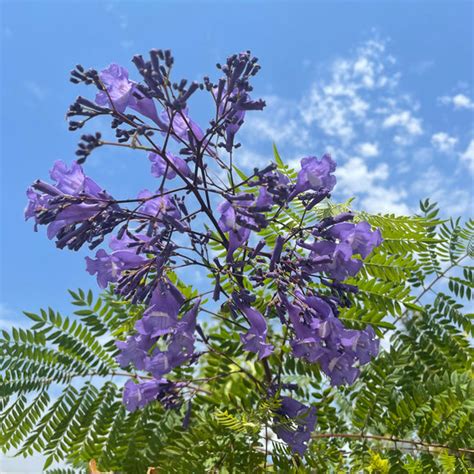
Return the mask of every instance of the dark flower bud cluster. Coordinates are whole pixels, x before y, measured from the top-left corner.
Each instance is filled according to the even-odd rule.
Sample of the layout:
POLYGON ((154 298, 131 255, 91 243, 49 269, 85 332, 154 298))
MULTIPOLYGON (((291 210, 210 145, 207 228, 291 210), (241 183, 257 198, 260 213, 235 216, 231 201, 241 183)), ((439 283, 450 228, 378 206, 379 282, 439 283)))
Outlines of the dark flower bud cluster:
POLYGON ((101 133, 97 132, 94 135, 90 134, 86 134, 81 136, 81 141, 78 145, 78 149, 76 152, 76 156, 78 156, 77 163, 79 164, 83 164, 88 156, 89 156, 94 149, 102 145, 101 140, 101 133))
MULTIPOLYGON (((349 305, 358 288, 343 281, 358 274, 366 257, 382 242, 380 232, 365 222, 358 222, 350 211, 306 226, 304 217, 314 212, 314 207, 330 195, 336 183, 335 163, 329 155, 303 157, 295 180, 273 162, 239 182, 234 175, 236 136, 248 113, 263 109, 265 102, 251 98, 251 80, 261 68, 249 52, 232 55, 219 69, 222 75, 214 83, 207 76, 201 83, 170 79, 174 60, 169 51, 151 50, 148 60, 139 55, 132 58, 142 82, 133 81, 125 68, 115 63, 99 72, 76 65, 70 80, 97 88, 95 99, 78 97, 67 113, 71 130, 80 130, 87 121, 99 116, 109 116, 117 141, 105 141, 100 133, 82 135, 75 162, 69 166, 57 161, 50 173, 52 183, 37 181, 27 190, 28 204, 24 217, 35 220, 35 228, 47 225, 47 235, 61 248, 76 250, 86 245, 91 249, 101 246, 86 261, 86 270, 96 277, 100 289, 113 285, 114 291, 133 304, 143 305, 145 311, 125 340, 117 341, 118 363, 136 374, 124 387, 124 404, 131 412, 157 400, 168 408, 175 408, 197 391, 190 380, 174 381, 172 370, 195 363, 205 352, 196 351, 196 342, 209 346, 208 338, 197 322, 204 295, 212 293, 213 305, 223 302, 240 328, 241 349, 255 354, 265 367, 267 391, 293 390, 279 378, 279 365, 270 365, 269 358, 277 346, 271 331, 279 325, 285 327, 293 356, 318 365, 334 385, 351 384, 358 378, 360 367, 378 354, 378 342, 371 326, 363 330, 347 329, 339 318, 340 309, 349 305), (155 190, 142 189, 134 198, 115 199, 84 173, 81 164, 102 146, 125 147, 147 155, 152 175, 157 181, 155 190), (198 296, 186 299, 175 272, 189 266, 204 269, 211 277, 209 284, 198 296), (200 91, 210 96, 213 108, 208 125, 202 128, 191 117, 191 98, 200 91), (299 224, 290 228, 279 220, 297 201, 306 209, 299 224), (269 299, 263 304, 249 288, 249 282, 269 299), (262 238, 268 228, 279 233, 274 239, 262 238), (218 257, 213 252, 216 247, 222 252, 218 257), (220 178, 228 175, 228 184, 220 178)), ((275 433, 302 455, 316 423, 315 410, 289 397, 281 397, 281 407, 275 414, 275 433)))

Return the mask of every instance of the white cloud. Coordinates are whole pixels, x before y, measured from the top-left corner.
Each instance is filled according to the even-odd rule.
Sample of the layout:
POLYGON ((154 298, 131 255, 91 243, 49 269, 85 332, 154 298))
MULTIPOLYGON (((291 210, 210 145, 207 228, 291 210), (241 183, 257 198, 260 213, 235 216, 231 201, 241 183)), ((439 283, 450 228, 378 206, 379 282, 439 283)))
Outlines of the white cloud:
POLYGON ((374 186, 370 190, 365 198, 361 201, 363 209, 371 213, 393 213, 399 215, 407 215, 411 213, 409 206, 403 201, 407 196, 406 192, 397 188, 382 186, 374 186))
POLYGON ((411 185, 411 192, 421 198, 430 197, 430 199, 438 203, 444 215, 453 216, 460 215, 469 210, 472 199, 469 191, 460 188, 455 179, 447 176, 435 166, 431 165, 411 185))
POLYGON ((471 139, 471 140, 465 151, 460 155, 461 162, 467 166, 470 171, 470 172, 474 174, 474 139, 471 139))
POLYGON ((376 143, 365 142, 358 145, 357 149, 359 154, 365 157, 373 157, 378 156, 379 152, 378 144, 376 143))
POLYGON ((465 95, 461 93, 451 96, 444 96, 439 98, 439 102, 445 105, 452 105, 456 109, 463 109, 474 110, 474 101, 465 95))
POLYGON ((275 96, 265 97, 267 107, 262 114, 248 114, 243 134, 250 142, 275 141, 281 149, 287 145, 296 150, 307 150, 311 148, 318 153, 322 153, 322 147, 332 146, 350 148, 357 137, 360 145, 352 150, 365 157, 377 156, 379 152, 378 146, 372 137, 388 133, 397 143, 404 144, 411 143, 414 137, 422 133, 421 119, 416 116, 417 104, 411 97, 398 91, 400 73, 394 69, 395 59, 387 54, 385 41, 370 39, 357 48, 352 56, 337 59, 330 63, 326 74, 322 73, 300 100, 285 100, 275 96), (387 125, 382 127, 385 120, 387 125))
POLYGON ((394 128, 398 131, 394 138, 394 142, 400 145, 407 145, 412 143, 414 137, 423 133, 421 122, 421 119, 414 117, 410 110, 402 110, 391 114, 385 118, 381 126, 386 129, 394 128))
POLYGON ((344 164, 336 169, 336 175, 338 182, 338 190, 347 196, 362 195, 361 203, 364 210, 374 213, 382 213, 387 212, 399 214, 407 214, 411 211, 403 201, 407 194, 404 190, 386 186, 385 181, 390 177, 389 167, 387 163, 382 163, 370 170, 364 160, 359 157, 352 157, 344 164))
POLYGON ((439 132, 432 135, 431 140, 432 145, 438 150, 445 153, 451 152, 457 144, 458 140, 457 138, 451 136, 444 132, 439 132))
POLYGON ((320 80, 313 84, 309 94, 301 102, 302 118, 307 126, 315 125, 325 134, 348 143, 355 137, 356 128, 364 123, 371 124, 365 119, 371 110, 370 102, 366 96, 376 90, 393 88, 397 84, 399 75, 387 73, 386 69, 393 61, 385 55, 385 42, 372 40, 366 42, 356 50, 354 58, 338 59, 331 64, 329 78, 320 80))
POLYGON ((287 101, 276 96, 266 96, 264 99, 267 105, 263 113, 255 114, 248 114, 245 120, 244 136, 252 142, 260 142, 264 140, 275 142, 280 148, 286 144, 298 148, 305 148, 309 141, 309 130, 302 125, 299 115, 297 105, 291 101, 287 101))
MULTIPOLYGON (((433 125, 426 119, 422 120, 420 106, 415 97, 400 89, 400 75, 395 60, 386 49, 386 41, 370 40, 355 48, 352 54, 330 62, 325 69, 319 68, 319 75, 300 99, 286 100, 273 96, 266 98, 268 106, 263 114, 250 114, 243 130, 245 144, 248 138, 254 150, 270 149, 265 141, 275 141, 286 161, 298 169, 301 156, 330 152, 338 163, 336 196, 346 197, 356 195, 358 205, 371 212, 393 212, 399 214, 409 213, 411 203, 414 207, 418 199, 435 194, 447 213, 464 209, 465 193, 453 179, 436 180, 437 184, 430 192, 426 186, 413 187, 414 181, 434 180, 434 175, 426 177, 426 170, 440 159, 436 151, 449 152, 472 169, 474 144, 460 155, 458 147, 462 137, 458 131, 455 136, 449 129, 425 135, 424 129, 431 130, 433 125), (369 159, 381 155, 386 156, 386 162, 368 167, 369 159), (442 194, 456 196, 456 200, 443 198, 442 194)), ((250 167, 258 166, 272 158, 251 152, 242 153, 236 160, 250 167)), ((457 108, 468 108, 472 102, 462 93, 443 100, 457 108)), ((449 163, 445 160, 434 168, 438 171, 449 163)))
MULTIPOLYGON (((265 140, 274 141, 282 148, 285 144, 301 150, 311 148, 320 150, 321 144, 350 147, 355 139, 372 144, 374 136, 391 131, 396 142, 401 144, 412 143, 413 137, 422 133, 421 119, 416 116, 417 104, 411 97, 398 91, 400 73, 394 69, 395 60, 386 51, 385 42, 380 40, 368 40, 355 49, 353 56, 338 59, 329 64, 327 74, 322 73, 300 100, 287 101, 275 96, 264 97, 268 105, 262 114, 248 115, 243 133, 249 139, 254 142, 265 140), (381 123, 386 123, 386 127, 381 127, 381 123)), ((355 149, 360 156, 376 156, 378 149, 366 146, 365 148, 355 149)))
POLYGON ((343 165, 338 167, 336 171, 336 176, 338 181, 338 185, 348 194, 352 194, 364 192, 369 188, 374 185, 376 180, 386 180, 389 175, 389 169, 387 163, 380 164, 370 172, 365 162, 360 157, 352 157, 343 165))
POLYGON ((236 150, 234 154, 234 162, 236 166, 240 169, 247 169, 252 170, 256 167, 258 168, 262 168, 274 161, 273 153, 270 152, 269 154, 265 155, 249 149, 250 148, 243 148, 243 147, 236 150))
POLYGON ((0 320, 10 317, 14 315, 14 311, 5 304, 0 302, 0 320))

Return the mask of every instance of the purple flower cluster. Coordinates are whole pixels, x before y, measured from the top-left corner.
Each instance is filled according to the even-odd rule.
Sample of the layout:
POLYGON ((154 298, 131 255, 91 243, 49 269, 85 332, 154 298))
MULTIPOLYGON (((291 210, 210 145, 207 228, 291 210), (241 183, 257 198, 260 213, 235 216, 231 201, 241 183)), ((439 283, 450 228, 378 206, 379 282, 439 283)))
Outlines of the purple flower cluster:
POLYGON ((160 122, 155 105, 152 100, 141 95, 137 89, 137 84, 133 81, 129 80, 129 74, 127 70, 118 64, 113 64, 99 73, 100 80, 107 91, 101 91, 97 93, 95 101, 98 105, 106 107, 109 106, 114 107, 118 112, 123 113, 127 108, 131 108, 146 117, 152 120, 160 126, 160 122))
POLYGON ((182 404, 179 399, 179 392, 183 386, 183 384, 171 382, 165 379, 159 380, 151 380, 143 382, 129 380, 125 383, 123 395, 123 403, 127 410, 131 412, 144 407, 154 401, 158 401, 163 404, 166 408, 171 409, 178 407, 182 404))
POLYGON ((80 165, 74 162, 69 170, 62 161, 57 161, 50 172, 51 179, 56 183, 51 184, 38 180, 27 190, 28 204, 24 214, 26 219, 34 218, 36 226, 41 225, 48 225, 47 234, 49 239, 56 238, 56 245, 60 248, 66 247, 76 250, 88 241, 92 249, 101 243, 105 234, 109 232, 126 217, 124 212, 105 191, 100 188, 91 178, 85 176, 80 165))
POLYGON ((332 385, 353 384, 360 372, 355 363, 362 365, 367 363, 378 354, 379 343, 372 328, 368 326, 365 330, 347 330, 337 316, 337 308, 334 299, 329 299, 318 296, 309 296, 296 291, 294 301, 290 302, 281 291, 279 297, 288 314, 289 322, 294 332, 294 338, 291 342, 294 357, 302 358, 312 363, 319 363, 322 370, 330 379, 332 385))
POLYGON ((274 347, 270 344, 266 342, 267 334, 267 329, 268 331, 266 320, 260 312, 249 305, 255 298, 249 297, 249 295, 245 293, 238 294, 234 294, 233 297, 235 308, 241 311, 250 324, 250 328, 248 332, 240 336, 245 350, 258 354, 258 358, 262 359, 269 356, 273 351, 274 347))
MULTIPOLYGON (((284 389, 279 376, 272 377, 269 356, 274 352, 272 318, 287 328, 293 356, 318 364, 334 385, 354 383, 362 366, 378 353, 378 342, 371 326, 361 330, 347 329, 338 317, 341 307, 347 306, 358 288, 343 281, 356 275, 371 252, 382 242, 381 234, 366 222, 358 222, 353 213, 347 212, 306 227, 304 219, 320 201, 329 197, 336 183, 336 164, 329 155, 303 157, 296 179, 273 163, 247 177, 236 180, 234 163, 238 164, 236 137, 248 113, 263 109, 265 101, 252 99, 251 79, 261 68, 249 52, 233 55, 218 67, 222 76, 214 83, 206 76, 201 83, 170 80, 174 59, 169 51, 151 50, 148 60, 139 55, 132 58, 142 81, 132 81, 127 70, 115 63, 100 72, 78 66, 71 74, 71 81, 97 87, 95 101, 80 96, 68 111, 71 131, 82 128, 87 121, 99 116, 109 116, 117 141, 104 141, 101 134, 83 135, 71 168, 58 161, 50 172, 52 183, 37 181, 27 190, 28 204, 24 217, 35 219, 35 227, 46 224, 48 237, 56 240, 57 247, 77 250, 87 244, 91 250, 108 240, 109 249, 99 247, 94 256, 86 257, 86 270, 96 277, 100 289, 113 285, 114 291, 133 304, 142 304, 145 310, 126 339, 117 341, 119 365, 134 372, 124 388, 124 404, 131 412, 157 399, 167 407, 178 407, 192 381, 174 381, 171 372, 195 361, 203 354, 194 350, 197 339, 212 352, 208 338, 196 321, 203 294, 212 293, 216 303, 224 296, 235 323, 244 328, 239 334, 243 350, 254 354, 266 367, 266 384, 284 389), (152 174, 158 181, 156 192, 144 189, 131 199, 115 199, 85 174, 81 166, 95 149, 104 146, 126 147, 148 155, 152 174), (175 270, 195 266, 205 269, 213 278, 212 286, 190 302, 177 287, 175 270), (191 118, 190 98, 200 89, 208 94, 215 107, 207 127, 202 127, 191 118), (295 214, 295 201, 306 208, 299 225, 288 226, 279 219, 283 213, 295 214), (225 256, 211 257, 210 243, 225 251, 225 256), (256 293, 261 291, 265 297, 257 302, 256 293), (278 235, 271 239, 265 228, 278 235), (221 181, 227 174, 228 184, 221 181)), ((278 435, 297 452, 303 455, 316 421, 315 410, 285 396, 277 416, 286 420, 275 428, 278 435)))
POLYGON ((314 430, 316 422, 316 411, 315 407, 309 407, 290 397, 281 397, 281 405, 277 412, 277 416, 275 420, 274 430, 278 437, 287 443, 294 452, 303 455, 308 447, 307 444, 311 437, 311 434, 314 430))
POLYGON ((176 392, 177 384, 172 384, 163 377, 177 367, 193 361, 197 356, 194 351, 196 319, 200 303, 199 298, 194 304, 179 320, 178 315, 184 303, 184 298, 177 288, 169 281, 160 281, 153 293, 150 305, 141 318, 135 325, 137 332, 128 337, 126 341, 117 341, 116 345, 120 352, 117 358, 118 363, 125 369, 131 364, 137 369, 148 372, 153 380, 136 385, 130 380, 124 392, 124 404, 131 411, 161 397, 165 397, 165 391, 172 386, 176 392))

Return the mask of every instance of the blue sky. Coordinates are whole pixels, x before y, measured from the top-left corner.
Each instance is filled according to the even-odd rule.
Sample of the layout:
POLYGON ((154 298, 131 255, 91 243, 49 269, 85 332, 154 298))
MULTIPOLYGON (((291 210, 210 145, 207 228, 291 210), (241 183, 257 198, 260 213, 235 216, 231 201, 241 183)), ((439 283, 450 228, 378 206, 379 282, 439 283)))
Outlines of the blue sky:
MULTIPOLYGON (((268 104, 266 112, 253 114, 242 130, 243 147, 236 158, 242 167, 262 165, 271 159, 271 144, 275 140, 283 156, 295 163, 304 156, 331 152, 338 163, 338 199, 357 195, 356 205, 372 212, 412 213, 421 198, 431 196, 441 202, 447 214, 472 215, 474 154, 473 111, 473 2, 454 1, 370 1, 334 2, 261 1, 175 2, 149 1, 30 2, 2 1, 2 34, 1 249, 0 316, 2 328, 20 320, 21 309, 32 310, 49 305, 67 312, 69 308, 66 288, 95 288, 95 282, 85 271, 84 252, 58 251, 41 230, 34 234, 31 223, 24 223, 25 189, 36 177, 46 178, 54 160, 73 161, 78 135, 67 131, 64 114, 78 93, 93 93, 79 89, 68 81, 69 72, 78 62, 87 67, 103 68, 113 61, 130 67, 132 77, 138 78, 129 62, 134 53, 145 53, 152 48, 171 48, 175 54, 177 75, 194 79, 218 73, 213 66, 231 53, 249 49, 261 59, 262 69, 255 83, 255 96, 264 96, 268 104)), ((154 184, 146 156, 99 149, 87 165, 86 172, 115 196, 126 197, 154 184)), ((199 100, 191 110, 194 119, 204 124, 210 110, 199 100)))

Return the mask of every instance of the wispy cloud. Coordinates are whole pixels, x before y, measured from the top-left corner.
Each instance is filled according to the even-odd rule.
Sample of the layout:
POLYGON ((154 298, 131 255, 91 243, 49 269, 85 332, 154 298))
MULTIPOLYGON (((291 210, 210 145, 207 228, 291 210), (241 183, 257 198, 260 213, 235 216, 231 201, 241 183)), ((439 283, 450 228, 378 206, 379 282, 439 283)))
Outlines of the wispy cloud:
POLYGON ((383 162, 370 170, 362 158, 354 156, 336 170, 336 176, 338 180, 338 188, 343 195, 347 197, 352 196, 363 196, 360 205, 369 212, 377 213, 382 212, 401 214, 406 214, 410 212, 409 206, 402 202, 406 196, 406 192, 402 189, 385 185, 390 175, 389 165, 383 162))
POLYGON ((324 78, 313 83, 309 93, 302 101, 300 105, 301 114, 306 125, 310 126, 314 125, 327 136, 336 138, 346 144, 350 143, 356 136, 358 129, 362 128, 367 129, 371 128, 374 124, 372 117, 374 112, 374 105, 379 106, 371 98, 382 90, 389 91, 396 87, 399 79, 399 73, 391 73, 390 69, 395 61, 393 57, 385 54, 385 43, 377 40, 369 40, 356 49, 353 57, 339 58, 330 65, 328 77, 324 78))
POLYGON ((456 109, 461 109, 474 110, 474 101, 467 96, 461 93, 459 93, 453 96, 443 96, 438 99, 439 103, 446 105, 452 105, 456 109))
POLYGON ((469 190, 460 188, 457 183, 455 178, 448 176, 434 165, 430 165, 423 174, 418 176, 413 182, 411 186, 411 192, 418 196, 429 197, 440 205, 445 214, 454 216, 462 214, 469 209, 472 196, 469 190))
POLYGON ((379 148, 377 143, 375 143, 365 142, 358 145, 357 148, 358 153, 364 157, 374 157, 379 155, 379 148))
MULTIPOLYGON (((373 212, 409 213, 417 206, 418 200, 434 193, 449 211, 466 212, 469 199, 459 202, 469 193, 455 185, 453 179, 439 179, 438 175, 443 175, 442 167, 448 162, 439 160, 441 153, 446 155, 453 175, 459 176, 461 166, 467 165, 472 170, 474 147, 472 143, 463 151, 458 148, 465 138, 459 130, 434 131, 429 117, 424 115, 415 93, 404 91, 397 62, 388 50, 388 42, 378 39, 370 39, 354 49, 351 54, 335 59, 324 67, 318 68, 318 77, 301 96, 290 100, 275 96, 266 97, 268 105, 264 113, 249 115, 243 130, 244 153, 240 154, 239 162, 244 166, 255 167, 267 162, 259 149, 268 149, 268 141, 274 141, 290 164, 298 168, 301 156, 331 152, 338 163, 336 196, 357 195, 358 206, 373 212), (431 180, 436 186, 421 186, 422 180, 431 180), (437 173, 426 173, 431 166, 437 173)), ((472 102, 462 93, 449 98, 449 102, 456 108, 469 108, 472 102)))
POLYGON ((24 86, 29 94, 33 96, 37 101, 42 101, 46 99, 48 93, 46 89, 41 85, 38 83, 34 81, 29 80, 24 82, 24 86))
POLYGON ((9 330, 13 325, 13 324, 17 327, 25 328, 29 326, 28 319, 22 315, 18 318, 18 313, 11 307, 4 303, 0 302, 0 329, 9 330))
POLYGON ((412 143, 414 137, 422 134, 423 131, 420 119, 413 116, 412 112, 409 110, 401 110, 387 116, 382 123, 382 128, 388 129, 392 128, 398 131, 394 137, 394 142, 400 145, 407 145, 412 143))
POLYGON ((469 144, 464 152, 460 154, 460 158, 463 165, 467 166, 471 173, 474 174, 474 139, 471 139, 470 143, 469 144))
POLYGON ((260 143, 265 140, 277 143, 281 146, 288 144, 293 148, 303 148, 308 145, 309 139, 309 129, 302 124, 298 106, 292 101, 286 100, 277 96, 264 96, 267 106, 263 113, 255 114, 249 114, 244 129, 246 139, 252 143, 260 143))
POLYGON ((457 138, 451 136, 445 132, 439 132, 434 134, 433 134, 431 138, 431 142, 434 147, 441 152, 445 153, 452 152, 454 148, 458 142, 457 138))

